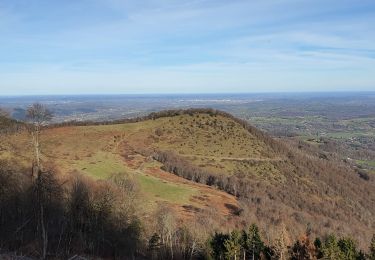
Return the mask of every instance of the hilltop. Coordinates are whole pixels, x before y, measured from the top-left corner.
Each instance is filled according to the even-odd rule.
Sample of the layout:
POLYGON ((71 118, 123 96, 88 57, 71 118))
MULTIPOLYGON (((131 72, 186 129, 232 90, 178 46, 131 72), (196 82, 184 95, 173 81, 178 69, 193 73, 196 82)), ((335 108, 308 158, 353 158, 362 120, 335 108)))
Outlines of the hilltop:
MULTIPOLYGON (((226 229, 243 226, 253 222, 258 223, 265 230, 268 225, 278 226, 285 225, 291 237, 297 237, 309 227, 314 235, 323 235, 330 232, 353 236, 362 245, 368 242, 375 227, 375 194, 371 191, 375 189, 374 179, 364 180, 350 167, 332 157, 307 148, 302 144, 288 143, 274 139, 261 131, 226 113, 214 110, 176 110, 153 113, 146 117, 129 120, 99 123, 88 122, 53 125, 43 131, 42 149, 44 156, 43 161, 52 165, 61 173, 67 176, 79 173, 87 175, 99 181, 109 178, 114 174, 128 174, 134 177, 140 188, 143 215, 145 220, 162 204, 172 208, 178 215, 181 221, 190 221, 204 216, 213 219, 212 229, 226 229)), ((28 133, 20 131, 2 138, 0 159, 16 158, 19 163, 28 168, 32 157, 28 133)), ((269 237, 276 235, 270 231, 269 237)))

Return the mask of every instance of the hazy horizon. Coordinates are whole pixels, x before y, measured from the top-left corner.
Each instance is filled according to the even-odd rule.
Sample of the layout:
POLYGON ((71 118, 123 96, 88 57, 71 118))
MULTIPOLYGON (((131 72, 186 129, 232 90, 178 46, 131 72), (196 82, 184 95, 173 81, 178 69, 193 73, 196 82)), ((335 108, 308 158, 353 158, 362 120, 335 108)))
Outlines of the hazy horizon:
POLYGON ((68 97, 72 96, 74 97, 105 96, 111 97, 122 96, 164 96, 196 96, 198 95, 207 96, 224 95, 222 96, 235 95, 235 96, 242 95, 298 95, 302 96, 317 95, 356 95, 361 94, 366 95, 370 94, 371 95, 375 94, 375 90, 358 90, 342 91, 338 90, 336 91, 298 91, 260 92, 167 92, 133 93, 77 93, 45 94, 24 94, 4 95, 0 92, 0 98, 27 97, 68 97))

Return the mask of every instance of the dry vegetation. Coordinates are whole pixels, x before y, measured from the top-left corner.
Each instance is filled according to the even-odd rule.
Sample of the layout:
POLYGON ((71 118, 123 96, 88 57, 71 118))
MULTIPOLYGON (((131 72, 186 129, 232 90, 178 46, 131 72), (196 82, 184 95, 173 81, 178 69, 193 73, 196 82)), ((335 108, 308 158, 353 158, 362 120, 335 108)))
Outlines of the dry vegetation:
POLYGON ((375 227, 374 217, 375 211, 374 181, 364 179, 348 166, 332 158, 326 158, 320 154, 311 152, 299 145, 274 140, 245 123, 222 112, 192 110, 190 111, 174 111, 154 116, 154 120, 145 121, 143 130, 133 134, 128 143, 140 153, 153 156, 164 164, 164 169, 190 180, 211 185, 236 196, 241 199, 244 219, 251 219, 266 226, 285 223, 292 235, 297 236, 302 233, 308 223, 312 225, 312 233, 320 235, 329 232, 352 235, 363 244, 367 243, 375 227))
MULTIPOLYGON (((54 165, 63 176, 68 177, 72 174, 79 173, 88 175, 98 180, 110 178, 114 174, 131 174, 139 186, 141 195, 144 199, 140 201, 142 205, 140 214, 147 220, 152 212, 156 210, 159 205, 165 203, 177 212, 180 219, 190 219, 206 211, 215 211, 218 216, 215 225, 219 226, 231 219, 233 208, 238 208, 238 202, 235 197, 206 185, 190 182, 180 177, 172 175, 162 170, 162 165, 153 159, 138 153, 128 142, 134 135, 144 128, 152 129, 152 124, 145 123, 87 126, 73 126, 54 128, 44 130, 41 145, 43 152, 42 156, 45 164, 54 165)), ((0 154, 0 158, 7 159, 16 157, 19 164, 25 167, 29 166, 32 159, 32 149, 29 134, 25 131, 7 135, 2 141, 0 145, 5 152, 0 154)))
MULTIPOLYGON (((244 122, 225 113, 212 110, 189 110, 185 111, 168 111, 152 114, 148 117, 110 123, 73 123, 52 126, 44 130, 42 143, 43 161, 52 164, 67 178, 77 172, 89 175, 97 179, 107 179, 117 173, 130 175, 139 189, 139 196, 143 199, 138 202, 140 210, 139 214, 148 226, 153 222, 150 216, 162 207, 166 207, 177 215, 177 223, 210 219, 210 230, 228 230, 234 227, 242 228, 253 222, 258 223, 265 237, 272 241, 277 235, 277 227, 286 226, 286 231, 291 238, 298 238, 310 226, 312 236, 321 236, 333 232, 339 235, 349 235, 356 239, 361 247, 366 248, 375 229, 375 184, 373 179, 365 180, 355 171, 335 158, 324 156, 312 148, 306 147, 304 143, 284 142, 275 140, 244 122)), ((21 131, 3 134, 0 144, 0 159, 16 158, 19 165, 27 167, 32 157, 28 133, 21 131)))

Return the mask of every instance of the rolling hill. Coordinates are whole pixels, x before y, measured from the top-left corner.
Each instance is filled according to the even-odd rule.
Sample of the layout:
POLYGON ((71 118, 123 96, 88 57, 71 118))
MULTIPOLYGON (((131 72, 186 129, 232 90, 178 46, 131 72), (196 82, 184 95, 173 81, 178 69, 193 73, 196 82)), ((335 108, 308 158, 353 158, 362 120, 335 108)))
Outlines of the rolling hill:
MULTIPOLYGON (((274 139, 243 121, 223 112, 207 109, 167 111, 151 114, 147 117, 129 120, 101 123, 71 123, 51 126, 44 130, 42 136, 43 161, 67 176, 78 173, 85 174, 100 181, 118 173, 132 175, 140 187, 142 210, 145 221, 160 203, 174 209, 181 221, 195 220, 204 216, 214 219, 213 229, 229 229, 236 226, 241 227, 253 222, 257 223, 268 232, 267 237, 275 237, 273 231, 266 227, 285 225, 291 237, 299 237, 308 227, 314 235, 322 235, 332 232, 344 235, 352 235, 362 246, 369 241, 375 228, 375 184, 373 179, 364 180, 350 167, 330 156, 324 156, 317 150, 304 148, 304 144, 288 143, 274 139)), ((0 159, 16 159, 19 164, 29 167, 32 158, 30 138, 26 131, 18 131, 14 133, 3 133, 0 144, 0 159)))

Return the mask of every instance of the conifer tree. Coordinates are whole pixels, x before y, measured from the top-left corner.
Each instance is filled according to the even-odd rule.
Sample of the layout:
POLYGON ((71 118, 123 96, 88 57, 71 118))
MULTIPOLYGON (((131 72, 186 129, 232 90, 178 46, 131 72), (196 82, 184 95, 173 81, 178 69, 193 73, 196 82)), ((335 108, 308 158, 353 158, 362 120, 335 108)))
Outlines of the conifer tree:
POLYGON ((233 230, 230 235, 229 239, 227 239, 224 243, 224 244, 226 251, 225 253, 226 259, 232 259, 236 260, 239 259, 241 248, 241 233, 238 231, 237 230, 233 230))
POLYGON ((325 240, 322 246, 323 259, 332 260, 338 260, 343 259, 343 254, 338 244, 338 242, 335 235, 331 234, 325 240))
POLYGON ((252 224, 249 228, 248 232, 246 236, 245 247, 247 252, 251 260, 259 259, 261 254, 264 247, 264 243, 262 241, 260 236, 258 227, 254 224, 252 224))
POLYGON ((338 245, 343 255, 344 259, 349 260, 354 260, 357 258, 358 254, 355 243, 352 238, 342 238, 338 241, 338 245))
POLYGON ((211 241, 210 240, 210 245, 212 249, 212 254, 215 260, 216 259, 223 259, 226 251, 225 242, 230 239, 229 235, 227 234, 219 233, 215 233, 211 241))

